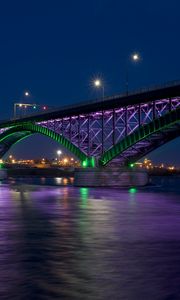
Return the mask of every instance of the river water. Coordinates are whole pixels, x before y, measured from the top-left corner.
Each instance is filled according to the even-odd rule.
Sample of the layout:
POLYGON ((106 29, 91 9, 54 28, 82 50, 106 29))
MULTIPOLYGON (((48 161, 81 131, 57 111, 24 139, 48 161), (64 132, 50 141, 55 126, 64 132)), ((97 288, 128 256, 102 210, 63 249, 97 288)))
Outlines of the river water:
POLYGON ((12 179, 8 182, 0 182, 0 300, 9 299, 26 300, 37 299, 75 299, 80 300, 93 299, 112 300, 116 299, 141 300, 171 300, 180 299, 180 177, 158 178, 152 179, 152 185, 144 188, 119 189, 103 188, 77 188, 72 186, 72 179, 63 178, 49 179, 42 178, 36 179, 12 179))

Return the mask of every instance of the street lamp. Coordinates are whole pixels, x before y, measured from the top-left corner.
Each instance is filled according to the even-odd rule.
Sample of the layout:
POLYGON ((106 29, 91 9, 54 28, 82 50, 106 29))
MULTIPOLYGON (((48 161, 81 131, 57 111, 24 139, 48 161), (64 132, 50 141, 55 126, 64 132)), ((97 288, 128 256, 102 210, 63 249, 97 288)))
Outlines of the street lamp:
MULTIPOLYGON (((126 94, 128 97, 129 85, 129 67, 128 69, 129 65, 128 64, 129 60, 127 61, 126 72, 126 94)), ((130 57, 130 61, 136 63, 142 58, 140 57, 139 53, 133 53, 130 57)))
POLYGON ((139 61, 140 59, 140 57, 138 53, 134 53, 133 55, 132 53, 132 60, 135 61, 139 61))
MULTIPOLYGON (((18 107, 21 108, 25 108, 25 109, 30 106, 34 106, 35 105, 24 103, 14 103, 14 118, 16 118, 16 110, 18 107)), ((26 102, 25 97, 29 97, 30 95, 31 94, 27 91, 24 91, 23 94, 24 101, 22 102, 26 102)))
POLYGON ((61 150, 57 150, 58 157, 59 156, 63 153, 62 152, 61 150))
MULTIPOLYGON (((16 118, 17 108, 21 109, 25 109, 32 108, 34 110, 38 109, 42 109, 44 111, 48 109, 48 107, 46 106, 42 106, 38 104, 34 103, 14 103, 14 118, 16 118)), ((26 113, 22 114, 22 115, 26 115, 24 114, 26 113)))
POLYGON ((61 150, 57 150, 57 153, 59 160, 62 153, 62 151, 61 150))
MULTIPOLYGON (((14 103, 14 118, 16 118, 16 116, 17 108, 24 109, 25 109, 25 110, 29 108, 33 108, 33 110, 38 109, 36 108, 40 106, 40 105, 28 103, 14 103)), ((22 114, 20 115, 26 115, 24 114, 26 113, 22 114)))
POLYGON ((95 79, 93 83, 94 87, 99 88, 103 89, 102 90, 102 95, 104 99, 104 85, 101 79, 97 78, 98 79, 95 79))

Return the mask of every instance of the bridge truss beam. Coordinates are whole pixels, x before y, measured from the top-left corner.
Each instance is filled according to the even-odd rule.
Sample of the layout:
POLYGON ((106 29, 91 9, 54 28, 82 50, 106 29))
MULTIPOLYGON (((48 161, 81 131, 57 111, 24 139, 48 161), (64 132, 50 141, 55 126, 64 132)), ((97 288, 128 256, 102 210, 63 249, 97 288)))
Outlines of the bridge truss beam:
POLYGON ((47 128, 61 135, 62 135, 89 157, 95 157, 99 158, 104 153, 110 149, 126 137, 131 134, 139 128, 159 118, 167 113, 177 109, 180 104, 180 96, 175 98, 171 98, 152 101, 135 105, 130 105, 123 107, 117 102, 117 108, 106 110, 102 110, 85 114, 75 114, 72 116, 52 120, 37 122, 37 125, 47 128))
POLYGON ((179 109, 172 111, 149 123, 140 127, 121 141, 104 153, 99 160, 100 165, 104 166, 115 158, 114 163, 118 163, 120 165, 126 165, 134 162, 138 160, 144 156, 148 153, 162 145, 167 142, 179 136, 180 134, 180 107, 179 109))
POLYGON ((0 155, 2 156, 10 146, 31 134, 40 133, 50 137, 60 143, 75 155, 81 161, 83 166, 94 166, 97 161, 102 165, 106 165, 110 161, 120 155, 121 159, 118 161, 123 164, 129 161, 138 159, 155 148, 171 139, 171 137, 175 138, 179 133, 179 126, 176 119, 176 125, 169 124, 167 128, 162 127, 155 131, 152 131, 150 135, 147 134, 143 135, 142 128, 149 130, 158 122, 168 115, 175 117, 175 112, 179 112, 180 101, 180 97, 174 97, 128 105, 123 107, 117 99, 117 105, 108 109, 85 113, 76 113, 62 117, 38 122, 34 120, 29 122, 21 120, 16 121, 14 125, 10 123, 4 128, 0 128, 0 155), (124 147, 123 151, 119 151, 127 142, 129 147, 124 147))

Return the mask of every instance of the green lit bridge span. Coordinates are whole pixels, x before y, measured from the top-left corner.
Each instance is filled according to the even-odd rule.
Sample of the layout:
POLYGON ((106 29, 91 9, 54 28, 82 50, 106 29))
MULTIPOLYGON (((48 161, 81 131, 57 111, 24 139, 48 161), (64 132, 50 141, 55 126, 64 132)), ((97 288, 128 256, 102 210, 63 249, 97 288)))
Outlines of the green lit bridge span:
POLYGON ((102 99, 96 101, 83 103, 42 114, 30 116, 25 118, 8 121, 0 123, 0 157, 2 158, 5 154, 13 145, 34 134, 41 134, 47 136, 56 141, 68 150, 79 159, 84 167, 105 166, 111 162, 121 165, 127 165, 136 161, 150 152, 180 135, 180 84, 174 84, 168 86, 131 94, 128 96, 119 95, 102 99))

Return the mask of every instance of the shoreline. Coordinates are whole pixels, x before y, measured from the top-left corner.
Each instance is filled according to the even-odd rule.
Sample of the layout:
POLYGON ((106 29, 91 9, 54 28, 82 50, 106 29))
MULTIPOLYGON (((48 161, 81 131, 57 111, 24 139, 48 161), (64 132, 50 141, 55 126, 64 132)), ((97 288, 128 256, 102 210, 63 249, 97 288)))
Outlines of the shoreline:
POLYGON ((16 169, 7 169, 6 168, 8 177, 23 177, 21 176, 30 177, 51 177, 49 178, 58 177, 73 177, 74 175, 74 170, 70 169, 64 170, 56 168, 22 168, 18 168, 16 169))
MULTIPOLYGON (((74 177, 75 169, 73 168, 66 168, 60 169, 62 168, 6 168, 8 177, 48 177, 54 178, 52 177, 74 177)), ((176 171, 176 173, 174 170, 174 172, 166 170, 154 170, 148 172, 149 177, 150 176, 180 176, 180 172, 176 171)))

